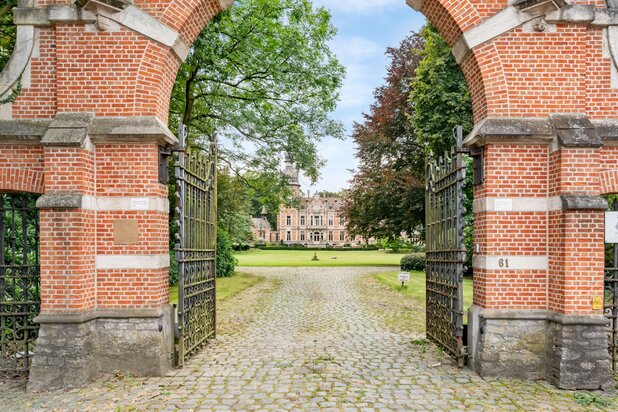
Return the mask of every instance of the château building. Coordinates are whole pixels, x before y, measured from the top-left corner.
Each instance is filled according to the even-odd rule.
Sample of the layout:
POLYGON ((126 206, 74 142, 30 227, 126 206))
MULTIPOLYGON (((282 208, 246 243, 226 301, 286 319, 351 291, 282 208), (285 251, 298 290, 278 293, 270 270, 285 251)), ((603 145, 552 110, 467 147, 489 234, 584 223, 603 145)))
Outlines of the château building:
POLYGON ((279 239, 277 231, 273 231, 267 218, 267 210, 263 206, 260 217, 252 218, 252 232, 254 240, 259 244, 270 243, 279 241, 279 239))
POLYGON ((294 167, 290 160, 286 155, 284 172, 288 177, 290 186, 293 192, 298 197, 297 207, 287 207, 281 206, 277 218, 277 230, 280 241, 286 244, 301 244, 309 246, 342 246, 357 241, 357 239, 351 239, 347 230, 345 220, 341 214, 343 207, 343 199, 339 197, 328 196, 317 192, 312 195, 310 193, 304 194, 301 190, 298 171, 294 167))

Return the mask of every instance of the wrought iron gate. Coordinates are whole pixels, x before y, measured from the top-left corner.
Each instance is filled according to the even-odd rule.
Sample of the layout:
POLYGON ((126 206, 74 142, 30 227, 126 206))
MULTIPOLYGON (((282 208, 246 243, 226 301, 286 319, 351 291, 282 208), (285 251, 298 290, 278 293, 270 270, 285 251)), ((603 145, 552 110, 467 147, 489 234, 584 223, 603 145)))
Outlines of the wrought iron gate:
POLYGON ((463 277, 466 254, 464 242, 463 200, 464 192, 465 164, 463 160, 462 139, 462 130, 459 126, 455 131, 456 146, 437 159, 428 158, 426 164, 426 320, 427 337, 457 359, 459 366, 463 366, 465 355, 463 339, 463 277))
MULTIPOLYGON (((216 275, 216 159, 216 142, 210 142, 208 151, 192 148, 180 152, 176 170, 179 224, 179 239, 175 250, 179 272, 178 321, 177 364, 183 367, 185 359, 193 355, 211 338, 215 337, 216 315, 215 279, 216 275)), ((184 133, 181 133, 181 140, 185 139, 184 133)))
POLYGON ((34 342, 38 335, 39 326, 32 321, 38 315, 40 310, 39 230, 39 215, 35 205, 36 196, 27 194, 0 194, 0 376, 9 377, 19 377, 28 373, 34 342))
MULTIPOLYGON (((606 250, 606 264, 604 290, 604 314, 608 321, 607 331, 608 335, 608 343, 612 366, 613 371, 618 371, 618 244, 614 244, 610 246, 611 250, 606 250), (609 257, 607 252, 610 252, 609 257)), ((613 203, 613 210, 618 212, 618 200, 613 203)))

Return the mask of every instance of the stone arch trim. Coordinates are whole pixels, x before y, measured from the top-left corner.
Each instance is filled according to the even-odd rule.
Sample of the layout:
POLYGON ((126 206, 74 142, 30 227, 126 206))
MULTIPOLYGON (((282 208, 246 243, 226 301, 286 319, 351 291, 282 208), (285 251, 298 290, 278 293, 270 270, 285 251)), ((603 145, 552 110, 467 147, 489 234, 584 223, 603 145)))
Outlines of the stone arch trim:
POLYGON ((613 194, 618 193, 618 170, 605 170, 601 172, 600 178, 601 192, 603 194, 613 194))
POLYGON ((0 167, 0 192, 24 192, 40 194, 44 193, 44 172, 37 170, 2 166, 4 167, 0 167))
MULTIPOLYGON (((139 113, 152 113, 156 109, 156 116, 162 119, 167 119, 169 106, 169 101, 176 76, 181 63, 180 59, 164 46, 152 41, 148 45, 142 57, 134 94, 134 112, 139 113)), ((160 21, 179 32, 182 39, 189 45, 193 43, 199 34, 212 18, 230 6, 232 2, 227 0, 172 0, 160 17, 160 21)))
POLYGON ((161 21, 178 31, 187 43, 191 44, 207 24, 215 15, 231 6, 234 0, 171 0, 161 18, 161 21))

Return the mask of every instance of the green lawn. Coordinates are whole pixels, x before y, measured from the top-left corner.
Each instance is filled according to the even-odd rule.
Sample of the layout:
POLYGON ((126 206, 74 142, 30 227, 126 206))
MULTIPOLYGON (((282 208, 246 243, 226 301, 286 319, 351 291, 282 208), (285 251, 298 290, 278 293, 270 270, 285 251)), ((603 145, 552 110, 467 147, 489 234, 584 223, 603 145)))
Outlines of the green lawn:
MULTIPOLYGON (((402 289, 399 281, 398 280, 398 272, 389 272, 387 273, 378 273, 373 275, 374 278, 382 283, 404 295, 419 301, 424 305, 426 296, 425 285, 425 272, 411 272, 410 281, 407 285, 407 288, 402 289)), ((473 284, 472 279, 464 278, 464 311, 467 317, 467 308, 471 306, 473 302, 473 284)))
POLYGON ((374 250, 360 251, 334 251, 327 249, 321 251, 291 250, 263 250, 255 249, 245 252, 237 252, 235 255, 239 262, 239 266, 274 267, 327 267, 350 266, 399 266, 401 258, 404 254, 396 253, 386 253, 383 251, 374 250), (317 253, 318 261, 312 261, 313 256, 317 253))
MULTIPOLYGON (((230 298, 243 290, 252 286, 264 280, 262 276, 257 276, 245 273, 240 273, 236 272, 233 276, 225 278, 216 278, 216 291, 217 301, 220 302, 230 298)), ((178 304, 178 286, 172 286, 170 289, 170 304, 178 304)))

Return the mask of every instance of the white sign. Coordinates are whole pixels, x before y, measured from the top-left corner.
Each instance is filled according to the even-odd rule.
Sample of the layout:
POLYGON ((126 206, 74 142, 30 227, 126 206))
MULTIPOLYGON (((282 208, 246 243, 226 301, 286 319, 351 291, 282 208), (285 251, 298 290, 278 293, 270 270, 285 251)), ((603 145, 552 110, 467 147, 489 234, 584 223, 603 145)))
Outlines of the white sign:
POLYGON ((513 210, 513 200, 511 199, 495 199, 495 203, 494 207, 496 212, 509 212, 513 210))
POLYGON ((618 243, 618 212, 605 212, 605 243, 618 243))
POLYGON ((149 208, 149 199, 147 198, 133 198, 132 197, 130 206, 132 211, 141 211, 148 210, 149 208))
POLYGON ((409 282, 410 280, 410 272, 399 272, 398 277, 399 282, 409 282))

